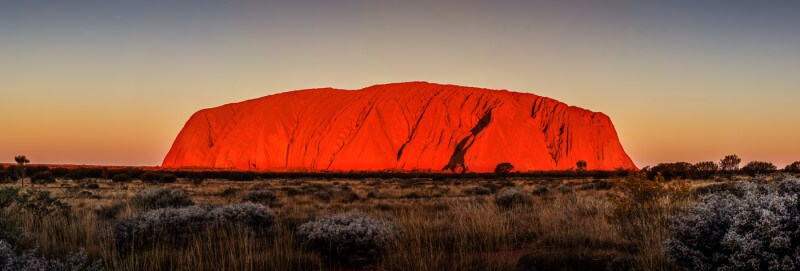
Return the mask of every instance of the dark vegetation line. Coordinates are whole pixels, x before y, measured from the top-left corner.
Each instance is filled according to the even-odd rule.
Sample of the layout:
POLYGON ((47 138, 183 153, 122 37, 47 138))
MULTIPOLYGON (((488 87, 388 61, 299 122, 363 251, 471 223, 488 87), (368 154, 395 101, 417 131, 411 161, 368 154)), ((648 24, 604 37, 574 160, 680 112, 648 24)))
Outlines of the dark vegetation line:
MULTIPOLYGON (((584 170, 587 166, 586 161, 577 161, 576 169, 565 170, 533 171, 524 172, 512 171, 514 167, 509 163, 500 163, 494 173, 414 171, 339 171, 303 172, 263 172, 213 169, 168 169, 132 167, 72 167, 16 164, 8 165, 0 165, 0 182, 16 181, 22 176, 30 176, 34 182, 58 178, 78 180, 92 178, 103 178, 112 179, 116 176, 121 179, 130 178, 134 179, 151 180, 182 178, 207 179, 226 179, 234 181, 249 181, 257 179, 301 179, 305 178, 326 179, 404 179, 427 178, 435 180, 456 179, 501 179, 511 177, 559 179, 584 178, 593 178, 600 179, 626 177, 631 173, 627 170, 584 170)), ((648 178, 652 180, 659 174, 667 180, 680 179, 706 179, 714 177, 731 177, 735 175, 748 175, 752 176, 777 172, 800 173, 800 161, 791 164, 780 170, 771 162, 752 161, 740 168, 741 159, 734 155, 729 155, 718 162, 706 161, 693 164, 685 162, 661 163, 651 167, 642 168, 640 172, 646 173, 648 178)))
MULTIPOLYGON (((471 179, 475 178, 490 179, 498 179, 510 177, 545 178, 557 178, 561 179, 578 178, 606 178, 623 177, 628 175, 628 171, 621 169, 612 171, 590 170, 563 170, 520 172, 511 172, 503 174, 470 172, 462 173, 440 172, 408 171, 397 172, 377 171, 322 172, 262 172, 227 170, 179 169, 145 169, 134 167, 92 167, 72 168, 38 165, 36 166, 25 166, 25 171, 27 175, 32 177, 36 175, 47 174, 54 178, 72 179, 105 178, 110 179, 116 175, 123 174, 135 179, 157 175, 173 175, 178 178, 186 178, 201 177, 207 179, 226 179, 234 181, 250 181, 256 179, 299 179, 306 178, 329 179, 367 179, 372 178, 385 179, 390 178, 404 179, 427 178, 436 180, 453 179, 471 179)), ((20 167, 16 165, 0 165, 0 180, 7 180, 16 181, 20 167)))

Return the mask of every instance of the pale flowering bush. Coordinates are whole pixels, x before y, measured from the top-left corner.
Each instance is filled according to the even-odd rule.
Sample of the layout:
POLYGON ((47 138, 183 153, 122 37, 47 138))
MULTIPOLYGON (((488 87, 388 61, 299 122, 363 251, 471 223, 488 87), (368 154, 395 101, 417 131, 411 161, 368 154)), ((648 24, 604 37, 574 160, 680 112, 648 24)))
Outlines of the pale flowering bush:
POLYGON ((519 206, 529 206, 532 202, 531 198, 527 195, 523 189, 519 187, 507 187, 502 189, 496 194, 494 199, 497 206, 504 209, 508 209, 519 206))
POLYGON ((194 205, 194 203, 183 189, 175 189, 167 187, 155 187, 146 189, 140 191, 131 199, 131 203, 138 208, 147 210, 171 207, 181 207, 194 205))
POLYGON ((216 207, 207 207, 191 206, 179 208, 165 208, 153 210, 137 214, 127 219, 121 220, 116 223, 113 230, 116 244, 121 250, 130 250, 162 242, 175 245, 183 244, 202 231, 212 229, 241 227, 260 235, 271 235, 274 230, 276 216, 270 209, 262 205, 249 202, 216 207))
POLYGON ((268 235, 272 233, 276 221, 276 217, 275 213, 263 205, 250 202, 234 204, 213 208, 209 211, 207 216, 208 220, 216 224, 216 226, 222 227, 239 226, 247 228, 260 235, 268 235))
POLYGON ((327 262, 336 262, 346 265, 358 265, 375 263, 391 246, 395 245, 400 235, 399 229, 394 222, 386 219, 375 218, 362 213, 353 213, 339 214, 326 216, 299 226, 296 234, 302 247, 318 252, 327 262))
POLYGON ((48 259, 40 256, 36 250, 30 250, 18 255, 14 252, 11 246, 5 240, 0 240, 0 270, 3 271, 98 271, 103 270, 103 266, 102 261, 90 261, 83 250, 73 254, 69 255, 63 260, 55 259, 48 259))
POLYGON ((257 190, 253 191, 250 191, 241 199, 245 202, 250 202, 259 203, 263 204, 267 206, 274 206, 277 202, 277 196, 274 191, 268 190, 257 190))
POLYGON ((664 248, 669 260, 678 267, 689 270, 800 270, 800 201, 797 194, 800 190, 800 179, 788 178, 773 184, 746 182, 736 183, 737 194, 724 191, 701 197, 696 205, 692 206, 683 214, 674 216, 671 220, 671 227, 675 235, 664 243, 664 248))

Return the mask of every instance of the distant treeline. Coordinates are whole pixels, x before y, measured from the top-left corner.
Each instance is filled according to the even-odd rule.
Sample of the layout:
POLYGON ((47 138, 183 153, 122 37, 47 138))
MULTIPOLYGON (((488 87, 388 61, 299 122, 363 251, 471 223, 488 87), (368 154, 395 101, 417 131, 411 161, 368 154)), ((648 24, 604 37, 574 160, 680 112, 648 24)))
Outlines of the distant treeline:
MULTIPOLYGON (((257 179, 299 179, 303 178, 326 179, 384 179, 395 178, 402 179, 427 178, 436 180, 453 179, 468 179, 477 178, 488 179, 518 177, 541 178, 610 178, 627 176, 628 171, 624 170, 605 171, 589 170, 565 170, 521 172, 512 172, 505 174, 467 172, 463 173, 416 171, 353 171, 345 172, 341 171, 329 172, 265 172, 214 170, 206 170, 196 169, 188 170, 127 168, 113 167, 83 167, 69 168, 38 165, 36 166, 25 166, 25 176, 31 177, 45 175, 63 179, 79 180, 95 178, 127 180, 125 179, 139 179, 146 182, 169 182, 171 178, 204 179, 224 179, 236 181, 249 181, 257 179)), ((0 180, 15 181, 19 179, 21 166, 15 165, 0 166, 0 180)))
MULTIPOLYGON (((111 179, 117 182, 126 182, 136 178, 145 182, 174 182, 178 177, 198 181, 209 179, 223 179, 235 181, 249 181, 257 179, 299 179, 303 178, 324 179, 388 179, 393 178, 402 179, 425 178, 436 180, 455 179, 488 179, 522 177, 527 178, 559 179, 586 178, 602 179, 624 177, 630 173, 622 169, 610 171, 588 170, 562 170, 519 172, 509 172, 514 166, 508 163, 500 163, 495 173, 477 173, 471 172, 461 173, 422 171, 366 171, 298 172, 263 172, 224 170, 140 168, 136 167, 67 167, 36 165, 0 165, 0 182, 18 181, 21 176, 29 176, 33 182, 45 182, 52 181, 56 178, 76 180, 91 179, 111 179), (509 170, 498 170, 505 167, 509 170)), ((686 162, 663 163, 640 169, 650 178, 660 175, 668 180, 677 179, 708 179, 718 175, 731 176, 739 174, 755 175, 773 173, 780 170, 770 162, 753 161, 740 168, 738 164, 742 161, 735 155, 729 155, 718 162, 706 161, 693 164, 686 162)), ((787 165, 782 171, 790 173, 800 173, 800 161, 787 165)), ((586 165, 579 162, 579 168, 586 165)))
MULTIPOLYGON (((742 174, 753 176, 761 174, 768 174, 781 171, 775 165, 770 162, 758 161, 753 161, 749 162, 740 168, 741 159, 736 155, 728 155, 717 163, 710 161, 699 162, 694 164, 686 162, 661 163, 651 167, 644 167, 641 171, 646 172, 651 179, 658 175, 662 175, 666 180, 677 179, 707 179, 719 175, 725 175, 729 176, 742 174)), ((782 171, 788 173, 800 173, 800 160, 786 166, 782 171)))

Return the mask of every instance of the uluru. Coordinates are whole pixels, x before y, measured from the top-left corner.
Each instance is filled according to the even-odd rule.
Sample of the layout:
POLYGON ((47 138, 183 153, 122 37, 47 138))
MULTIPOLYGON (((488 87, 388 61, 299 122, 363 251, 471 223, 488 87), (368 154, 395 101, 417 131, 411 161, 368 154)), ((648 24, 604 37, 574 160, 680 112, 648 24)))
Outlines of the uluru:
POLYGON ((604 114, 587 110, 534 94, 422 82, 406 82, 371 86, 357 90, 326 88, 291 91, 201 110, 192 115, 178 135, 161 166, 167 168, 195 167, 246 170, 358 171, 365 170, 413 170, 491 172, 498 163, 509 162, 519 171, 573 169, 579 160, 587 161, 587 170, 637 169, 623 148, 610 118, 604 114))

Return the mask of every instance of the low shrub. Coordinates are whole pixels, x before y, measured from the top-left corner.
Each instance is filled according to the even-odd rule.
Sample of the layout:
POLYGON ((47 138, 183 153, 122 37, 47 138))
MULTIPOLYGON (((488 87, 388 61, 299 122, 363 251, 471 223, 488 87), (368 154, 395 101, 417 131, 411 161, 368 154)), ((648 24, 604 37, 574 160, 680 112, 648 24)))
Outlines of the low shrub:
POLYGON ((20 193, 20 188, 14 187, 6 187, 1 189, 0 190, 0 211, 4 210, 20 200, 19 191, 20 193))
POLYGON ((17 178, 13 174, 9 174, 5 169, 0 168, 0 183, 11 183, 16 182, 17 178))
POLYGON ((376 189, 375 189, 368 192, 367 197, 368 198, 376 199, 385 198, 385 194, 376 189))
POLYGON ((502 189, 497 193, 495 195, 494 201, 497 206, 504 209, 509 209, 514 207, 523 206, 528 206, 532 204, 532 200, 525 192, 522 188, 518 187, 507 187, 502 189))
POLYGON ((502 188, 502 187, 494 183, 487 183, 481 186, 488 189, 492 192, 490 193, 494 193, 497 191, 502 188))
POLYGON ((113 175, 113 177, 111 178, 113 182, 120 182, 118 183, 130 182, 132 179, 129 175, 123 173, 119 174, 113 175))
POLYGON ((550 193, 550 189, 548 186, 544 185, 540 185, 536 187, 535 187, 532 192, 533 195, 542 196, 547 195, 550 193))
POLYGON ((268 206, 274 206, 277 202, 277 195, 273 191, 269 190, 257 190, 255 191, 250 191, 246 193, 242 200, 246 202, 250 202, 259 203, 268 206))
POLYGON ((161 183, 173 183, 177 181, 177 177, 173 174, 165 174, 160 176, 159 181, 161 183))
POLYGON ((742 166, 742 171, 749 175, 754 176, 758 174, 764 174, 771 173, 777 170, 777 167, 773 164, 769 162, 757 161, 753 161, 746 164, 743 168, 742 166))
POLYGON ((234 181, 252 181, 257 177, 255 173, 251 172, 243 171, 231 171, 227 172, 223 172, 222 176, 220 176, 224 179, 226 179, 234 181))
POLYGON ((333 197, 329 191, 321 190, 323 191, 318 191, 313 194, 314 198, 324 202, 328 202, 332 200, 333 197))
POLYGON ((65 179, 69 179, 77 181, 89 178, 103 178, 103 169, 99 168, 76 168, 74 169, 68 169, 68 172, 64 176, 65 179))
POLYGON ((116 219, 122 212, 125 209, 126 205, 124 202, 116 202, 110 205, 105 205, 99 206, 94 209, 95 213, 100 217, 106 219, 116 219))
POLYGON ((360 199, 360 196, 356 193, 349 187, 345 186, 338 186, 340 187, 335 187, 330 190, 331 196, 332 194, 333 198, 340 202, 345 203, 351 203, 356 201, 360 199))
POLYGON ((99 271, 104 270, 102 261, 90 261, 83 250, 67 256, 65 260, 43 258, 36 250, 30 250, 18 255, 13 250, 10 244, 4 240, 0 240, 0 270, 5 271, 31 270, 66 271, 73 271, 77 270, 90 271, 99 271))
POLYGON ((249 202, 232 204, 214 208, 208 212, 208 220, 215 223, 217 227, 233 227, 242 226, 260 235, 271 235, 276 221, 276 215, 268 208, 262 205, 249 202))
POLYGON ((170 207, 182 207, 195 204, 194 203, 184 190, 165 187, 157 187, 145 189, 140 191, 131 199, 131 203, 138 208, 147 210, 170 207))
POLYGON ((597 186, 595 183, 587 183, 578 187, 577 190, 595 190, 597 186))
POLYGON ((18 200, 21 208, 36 216, 41 217, 49 215, 69 215, 71 211, 71 207, 67 204, 56 198, 52 197, 49 191, 34 189, 30 189, 19 195, 18 200))
POLYGON ((234 196, 238 194, 240 190, 237 188, 232 187, 228 187, 219 193, 219 196, 222 197, 229 198, 234 196))
POLYGON ((572 187, 568 186, 560 186, 555 189, 557 190, 561 193, 567 194, 568 193, 574 193, 574 189, 572 187))
POLYGON ((140 178, 142 182, 150 183, 154 183, 159 181, 161 178, 161 174, 160 174, 153 172, 145 172, 140 175, 140 178))
POLYGON ((32 183, 39 184, 44 184, 53 183, 56 181, 51 172, 49 171, 44 171, 42 172, 38 172, 32 175, 31 180, 32 183))
POLYGON ((80 198, 91 198, 93 195, 94 194, 88 191, 81 191, 77 193, 77 197, 80 198))
POLYGON ((407 199, 419 199, 424 197, 418 192, 410 192, 402 196, 402 198, 407 199))
POLYGON ((193 184, 196 186, 199 186, 206 181, 206 175, 201 172, 191 172, 187 174, 187 177, 191 182, 193 184))
POLYGON ((275 214, 268 208, 262 205, 248 202, 210 208, 204 208, 197 206, 191 206, 179 208, 170 207, 152 210, 137 214, 129 218, 118 221, 113 228, 114 239, 119 249, 126 251, 149 247, 155 244, 183 245, 193 237, 205 230, 227 228, 234 230, 241 228, 251 231, 260 235, 271 235, 274 230, 275 214))
POLYGON ((181 208, 164 208, 152 210, 142 213, 137 214, 129 218, 118 221, 113 228, 114 239, 119 249, 123 251, 128 251, 151 245, 157 242, 169 244, 179 244, 187 241, 191 235, 200 231, 206 226, 207 220, 207 210, 197 206, 190 206, 181 208))
POLYGON ((690 177, 692 172, 692 164, 685 162, 676 162, 672 163, 661 163, 649 169, 649 178, 652 179, 657 175, 661 175, 667 180, 678 179, 676 178, 686 179, 690 177))
POLYGON ((469 195, 488 195, 492 193, 492 189, 482 186, 478 186, 469 188, 463 190, 463 193, 469 195))
POLYGON ((614 187, 614 183, 610 181, 606 180, 601 180, 599 181, 594 183, 595 185, 594 189, 595 188, 597 190, 609 190, 613 188, 614 187))
POLYGON ((293 187, 282 187, 281 190, 287 192, 285 193, 289 196, 294 196, 301 195, 305 194, 305 190, 303 190, 293 187))
POLYGON ((694 176, 693 177, 697 178, 708 179, 709 178, 719 171, 719 165, 712 161, 706 161, 702 162, 699 162, 691 166, 691 170, 694 176))
POLYGON ((784 168, 784 171, 794 173, 800 173, 800 161, 796 161, 788 165, 784 168))
POLYGON ((664 251, 670 262, 681 268, 692 270, 796 270, 800 268, 800 203, 797 194, 800 189, 800 179, 783 179, 777 184, 742 182, 735 184, 742 194, 738 195, 725 191, 709 194, 701 197, 697 204, 689 207, 686 212, 675 215, 671 218, 671 228, 674 235, 664 243, 664 251))
MULTIPOLYGON (((20 201, 19 194, 20 188, 11 187, 8 187, 0 189, 0 239, 9 241, 15 243, 21 235, 21 229, 16 220, 10 218, 10 213, 16 213, 16 210, 8 210, 15 204, 20 201)), ((0 264, 0 268, 2 268, 2 264, 0 264)))
POLYGON ((495 170, 494 168, 494 173, 497 175, 501 176, 505 176, 509 174, 514 168, 514 167, 511 163, 505 162, 503 163, 497 164, 495 170))
POLYGON ((742 191, 739 191, 737 185, 732 182, 722 182, 720 183, 715 183, 703 186, 698 186, 693 189, 692 193, 699 196, 714 193, 727 192, 735 194, 740 195, 742 191))
POLYGON ((319 253, 328 262, 334 262, 346 265, 361 265, 374 263, 388 251, 390 247, 396 244, 400 234, 399 228, 390 220, 374 218, 362 213, 349 213, 326 216, 299 226, 296 234, 302 247, 319 253))

